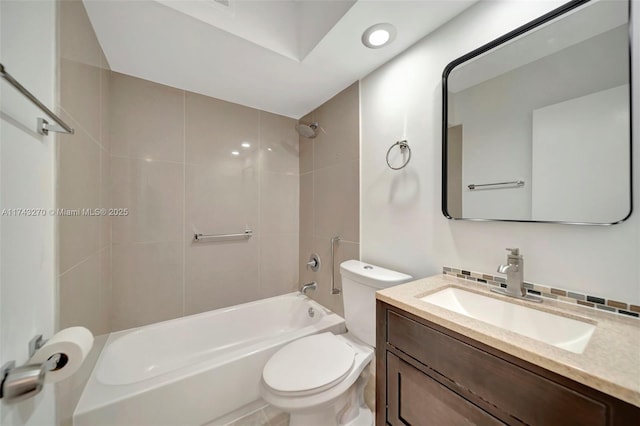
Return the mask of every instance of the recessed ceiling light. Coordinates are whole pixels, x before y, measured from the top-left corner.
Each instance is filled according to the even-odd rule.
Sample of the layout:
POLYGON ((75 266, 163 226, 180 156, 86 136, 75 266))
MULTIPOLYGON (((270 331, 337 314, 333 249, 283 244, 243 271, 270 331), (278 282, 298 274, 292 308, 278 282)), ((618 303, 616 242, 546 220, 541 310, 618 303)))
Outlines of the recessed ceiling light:
POLYGON ((235 151, 235 150, 231 152, 232 155, 237 156, 241 153, 239 151, 235 151))
POLYGON ((247 142, 244 142, 240 145, 244 148, 250 148, 251 144, 247 142))
POLYGON ((396 29, 392 24, 386 23, 380 23, 367 28, 362 35, 362 41, 365 46, 374 49, 382 47, 388 44, 394 40, 396 35, 396 29))

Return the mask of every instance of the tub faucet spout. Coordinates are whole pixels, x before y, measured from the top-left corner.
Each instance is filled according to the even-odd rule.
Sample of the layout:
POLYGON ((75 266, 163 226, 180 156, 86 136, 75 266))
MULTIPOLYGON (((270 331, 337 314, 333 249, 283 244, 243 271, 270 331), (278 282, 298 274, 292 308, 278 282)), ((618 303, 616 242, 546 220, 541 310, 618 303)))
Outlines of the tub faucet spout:
POLYGON ((305 284, 301 287, 301 290, 300 290, 303 295, 306 295, 306 292, 309 290, 316 290, 317 288, 317 283, 314 281, 312 281, 312 282, 305 284))

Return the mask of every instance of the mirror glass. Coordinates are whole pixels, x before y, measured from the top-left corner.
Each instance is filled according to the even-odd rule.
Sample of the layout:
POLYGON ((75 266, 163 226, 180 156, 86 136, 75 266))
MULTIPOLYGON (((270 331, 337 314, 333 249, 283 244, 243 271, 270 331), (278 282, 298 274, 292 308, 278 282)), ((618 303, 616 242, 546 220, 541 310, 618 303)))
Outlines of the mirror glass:
POLYGON ((572 2, 450 63, 443 73, 443 214, 453 219, 555 222, 589 224, 612 224, 625 220, 631 213, 631 179, 629 3, 625 0, 592 0, 572 2))

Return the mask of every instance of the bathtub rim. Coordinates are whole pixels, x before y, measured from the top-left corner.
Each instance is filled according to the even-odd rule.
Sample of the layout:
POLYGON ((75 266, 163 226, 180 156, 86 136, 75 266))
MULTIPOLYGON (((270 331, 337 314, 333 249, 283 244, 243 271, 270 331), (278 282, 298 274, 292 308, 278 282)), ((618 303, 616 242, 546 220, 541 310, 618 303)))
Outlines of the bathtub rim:
POLYGON ((100 353, 73 413, 73 417, 86 414, 90 412, 154 390, 161 387, 170 385, 226 364, 231 359, 240 359, 251 356, 257 351, 269 349, 282 345, 305 336, 326 331, 331 331, 337 334, 346 332, 346 326, 344 318, 305 295, 297 291, 255 301, 167 320, 160 322, 110 333, 100 353), (301 299, 315 309, 321 310, 325 316, 318 322, 288 333, 285 338, 275 338, 268 343, 262 342, 228 352, 227 356, 201 362, 174 370, 135 383, 113 385, 104 383, 97 379, 97 372, 105 355, 105 349, 113 342, 120 338, 148 327, 155 328, 160 327, 165 324, 177 321, 185 321, 199 316, 206 317, 211 315, 263 303, 266 299, 293 298, 301 299))

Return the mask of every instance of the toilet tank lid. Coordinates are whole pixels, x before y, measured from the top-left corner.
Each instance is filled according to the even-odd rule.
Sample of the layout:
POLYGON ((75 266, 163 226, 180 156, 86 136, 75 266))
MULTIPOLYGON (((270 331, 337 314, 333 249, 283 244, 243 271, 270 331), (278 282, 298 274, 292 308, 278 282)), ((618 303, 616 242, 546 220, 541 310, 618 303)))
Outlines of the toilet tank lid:
POLYGON ((341 274, 345 277, 372 287, 381 289, 410 281, 413 277, 403 273, 387 269, 367 263, 356 260, 350 260, 343 262, 340 266, 341 274))

